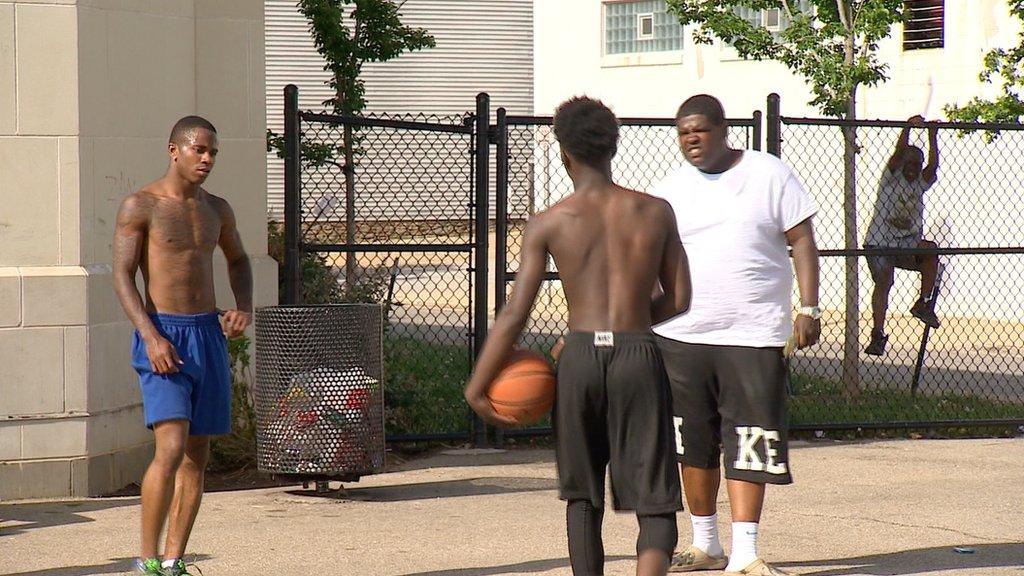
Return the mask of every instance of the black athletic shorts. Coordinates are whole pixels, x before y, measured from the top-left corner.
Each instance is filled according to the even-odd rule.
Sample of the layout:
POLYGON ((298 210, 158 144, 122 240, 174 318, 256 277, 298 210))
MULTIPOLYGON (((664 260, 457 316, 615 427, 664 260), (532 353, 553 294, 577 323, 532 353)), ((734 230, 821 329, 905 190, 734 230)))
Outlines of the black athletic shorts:
MULTIPOLYGON (((888 254, 884 255, 870 255, 865 257, 873 280, 877 283, 887 280, 894 268, 898 268, 913 271, 921 271, 923 262, 926 257, 918 254, 888 254)), ((875 248, 918 248, 922 238, 910 236, 893 240, 890 246, 882 246, 865 244, 864 248, 870 249, 875 248)))
POLYGON ((788 458, 788 417, 787 413, 788 371, 780 347, 762 348, 684 343, 659 336, 657 340, 663 354, 672 394, 677 456, 684 465, 707 469, 720 467, 724 450, 725 478, 761 483, 788 484, 792 482, 788 458))
POLYGON ((653 333, 572 332, 565 336, 566 344, 558 364, 558 381, 553 421, 556 441, 556 456, 560 496, 564 500, 588 499, 595 508, 603 509, 606 467, 610 474, 613 509, 618 510, 635 510, 638 515, 655 515, 673 513, 682 509, 680 484, 674 457, 670 391, 662 359, 653 333))

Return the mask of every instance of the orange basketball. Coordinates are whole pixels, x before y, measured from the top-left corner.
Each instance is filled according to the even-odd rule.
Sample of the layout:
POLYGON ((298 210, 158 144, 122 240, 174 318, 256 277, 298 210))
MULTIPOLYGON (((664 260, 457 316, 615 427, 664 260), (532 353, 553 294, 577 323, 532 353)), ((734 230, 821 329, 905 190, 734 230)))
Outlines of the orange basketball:
POLYGON ((487 393, 489 400, 497 413, 513 418, 520 425, 527 425, 538 421, 552 408, 555 396, 556 380, 553 370, 544 356, 533 351, 516 349, 510 353, 503 367, 493 381, 487 393))

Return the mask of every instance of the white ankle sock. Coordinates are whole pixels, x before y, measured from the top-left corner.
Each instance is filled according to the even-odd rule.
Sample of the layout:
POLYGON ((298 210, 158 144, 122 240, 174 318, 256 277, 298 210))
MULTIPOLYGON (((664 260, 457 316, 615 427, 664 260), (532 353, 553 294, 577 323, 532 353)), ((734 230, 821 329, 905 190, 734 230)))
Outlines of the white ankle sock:
POLYGON ((757 559, 758 522, 732 522, 732 547, 729 561, 726 571, 739 571, 745 568, 757 559))
POLYGON ((166 559, 161 563, 161 567, 164 568, 172 568, 177 563, 178 559, 176 558, 172 558, 170 559, 166 559))
POLYGON ((712 556, 721 556, 725 553, 720 542, 717 521, 717 513, 709 516, 701 516, 691 515, 691 519, 693 538, 693 546, 712 556))

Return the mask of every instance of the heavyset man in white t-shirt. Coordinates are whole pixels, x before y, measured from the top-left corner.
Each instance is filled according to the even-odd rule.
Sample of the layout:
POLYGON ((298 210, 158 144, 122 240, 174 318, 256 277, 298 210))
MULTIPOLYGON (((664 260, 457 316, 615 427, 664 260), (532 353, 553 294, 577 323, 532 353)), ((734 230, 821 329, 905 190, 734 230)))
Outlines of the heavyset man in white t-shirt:
POLYGON ((674 209, 691 271, 692 295, 690 311, 655 326, 671 383, 677 434, 677 448, 685 494, 693 526, 693 545, 674 558, 671 572, 725 568, 727 574, 783 575, 782 571, 759 558, 755 545, 766 484, 791 484, 787 445, 788 432, 786 403, 788 373, 782 350, 792 334, 798 349, 816 344, 820 331, 818 255, 811 220, 818 209, 791 170, 775 157, 758 151, 729 149, 726 122, 720 101, 704 94, 685 101, 676 115, 679 144, 687 163, 663 180, 651 194, 666 199, 674 209), (731 559, 726 557, 718 537, 716 504, 723 453, 733 522, 731 559), (791 248, 802 303, 793 321, 791 297, 793 275, 787 246, 791 248))

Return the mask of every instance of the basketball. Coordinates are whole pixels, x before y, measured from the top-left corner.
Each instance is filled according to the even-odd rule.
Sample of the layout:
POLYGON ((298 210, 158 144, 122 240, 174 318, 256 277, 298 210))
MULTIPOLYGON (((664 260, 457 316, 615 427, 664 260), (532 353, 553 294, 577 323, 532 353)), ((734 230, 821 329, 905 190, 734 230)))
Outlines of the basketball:
POLYGON ((502 368, 493 381, 487 394, 492 406, 497 413, 514 419, 520 425, 529 425, 541 419, 552 407, 555 395, 556 379, 551 367, 545 357, 533 351, 516 349, 511 352, 502 368))

